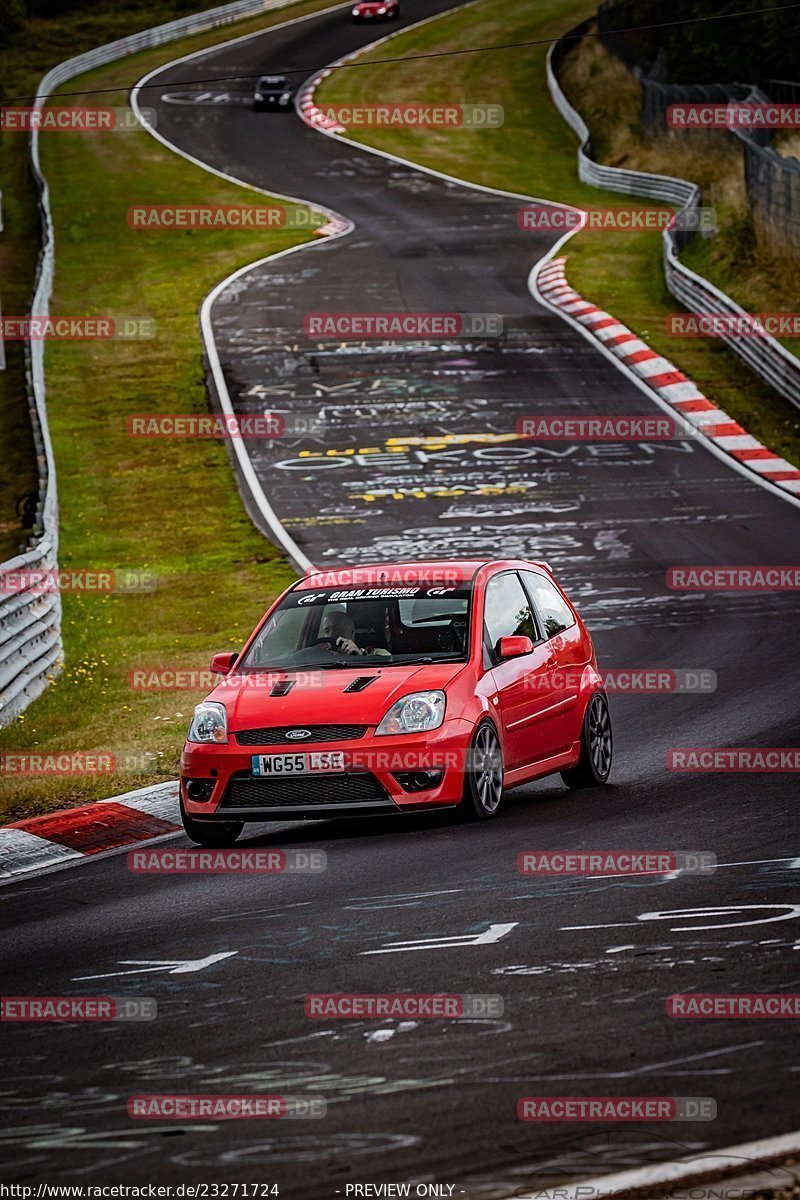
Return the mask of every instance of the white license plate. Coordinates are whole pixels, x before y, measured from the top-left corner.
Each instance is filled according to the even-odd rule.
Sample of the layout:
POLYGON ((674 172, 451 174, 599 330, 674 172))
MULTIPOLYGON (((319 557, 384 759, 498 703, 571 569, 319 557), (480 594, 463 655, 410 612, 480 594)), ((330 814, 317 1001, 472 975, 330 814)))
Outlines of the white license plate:
POLYGON ((317 773, 326 773, 343 772, 345 768, 344 753, 340 751, 322 751, 303 753, 284 753, 253 755, 251 761, 252 774, 259 777, 268 776, 273 777, 317 773))

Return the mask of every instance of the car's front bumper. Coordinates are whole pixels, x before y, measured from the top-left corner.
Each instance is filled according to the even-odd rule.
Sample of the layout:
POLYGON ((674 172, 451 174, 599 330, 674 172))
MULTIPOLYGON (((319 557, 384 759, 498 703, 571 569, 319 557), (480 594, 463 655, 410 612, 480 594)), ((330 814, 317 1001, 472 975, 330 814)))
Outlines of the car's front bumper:
POLYGON ((254 98, 254 108, 258 111, 266 111, 270 110, 281 111, 289 111, 292 107, 292 100, 281 101, 280 99, 260 98, 254 98))
POLYGON ((302 752, 339 751, 345 755, 345 771, 269 777, 252 775, 252 757, 261 754, 300 752, 301 746, 284 743, 254 746, 238 745, 233 731, 226 745, 185 744, 181 760, 181 794, 185 810, 192 817, 247 821, 259 821, 308 817, 321 819, 328 815, 361 815, 405 812, 422 808, 454 806, 463 798, 464 770, 471 732, 468 721, 447 718, 439 729, 427 734, 375 737, 371 728, 364 737, 353 741, 303 743, 302 752), (207 799, 192 800, 186 784, 204 782, 207 799))

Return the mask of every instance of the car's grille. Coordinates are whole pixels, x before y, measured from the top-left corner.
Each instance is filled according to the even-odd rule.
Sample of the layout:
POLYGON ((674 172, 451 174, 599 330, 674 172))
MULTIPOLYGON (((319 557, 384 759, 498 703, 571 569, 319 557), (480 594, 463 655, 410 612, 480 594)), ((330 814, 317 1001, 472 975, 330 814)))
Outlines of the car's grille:
POLYGON ((293 807, 302 808, 324 808, 330 805, 353 805, 380 802, 391 804, 389 796, 372 773, 361 773, 350 775, 298 776, 279 779, 254 778, 244 774, 233 775, 220 803, 220 809, 248 809, 293 807))
POLYGON ((293 726, 260 728, 238 731, 234 734, 239 745, 253 746, 281 744, 294 745, 299 751, 306 744, 335 741, 346 741, 359 739, 365 735, 367 726, 361 725, 330 724, 324 725, 303 725, 299 723, 293 726), (300 729, 309 730, 310 736, 302 739, 287 737, 287 734, 300 729))

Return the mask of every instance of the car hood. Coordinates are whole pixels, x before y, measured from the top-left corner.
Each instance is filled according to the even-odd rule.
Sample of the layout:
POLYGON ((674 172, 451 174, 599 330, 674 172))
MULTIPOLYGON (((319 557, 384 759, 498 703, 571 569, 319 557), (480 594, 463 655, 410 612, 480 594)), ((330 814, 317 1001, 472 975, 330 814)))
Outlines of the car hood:
POLYGON ((261 675, 233 675, 219 684, 207 698, 226 705, 229 731, 233 732, 256 727, 313 724, 328 722, 377 725, 393 702, 411 692, 444 688, 466 666, 463 662, 385 667, 365 666, 320 670, 306 669, 295 672, 273 672, 261 675), (349 692, 344 690, 357 679, 371 680, 363 690, 349 692), (282 682, 294 680, 293 686, 286 695, 271 695, 282 682))

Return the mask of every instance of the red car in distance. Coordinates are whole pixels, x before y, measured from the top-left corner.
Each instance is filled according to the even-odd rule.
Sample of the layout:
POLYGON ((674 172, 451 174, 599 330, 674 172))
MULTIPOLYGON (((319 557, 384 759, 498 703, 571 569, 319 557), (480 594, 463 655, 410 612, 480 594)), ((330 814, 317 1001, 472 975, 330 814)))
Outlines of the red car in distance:
POLYGON ((225 678, 195 710, 181 757, 180 801, 183 824, 191 840, 210 847, 232 844, 246 822, 405 813, 456 807, 466 818, 485 819, 497 815, 505 790, 558 771, 569 788, 605 784, 611 768, 612 736, 608 706, 590 635, 545 563, 517 560, 484 562, 459 560, 366 566, 308 573, 274 602, 240 653, 215 654, 210 668, 225 678))
POLYGON ((353 22, 373 20, 386 20, 400 16, 399 0, 360 0, 352 9, 351 13, 353 22))

